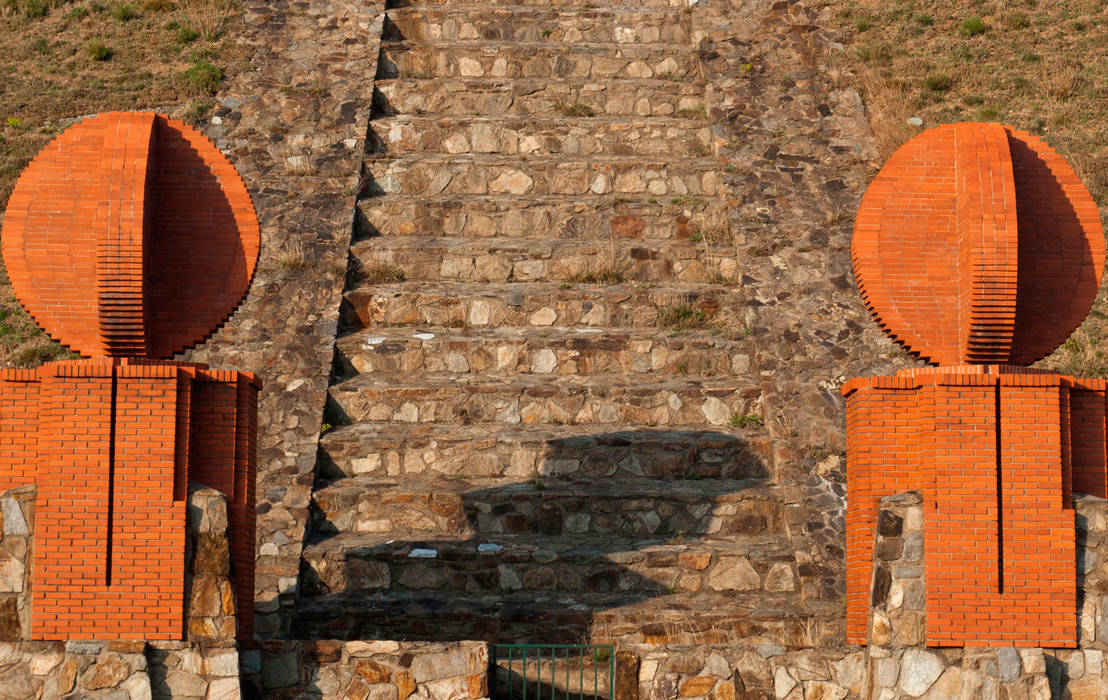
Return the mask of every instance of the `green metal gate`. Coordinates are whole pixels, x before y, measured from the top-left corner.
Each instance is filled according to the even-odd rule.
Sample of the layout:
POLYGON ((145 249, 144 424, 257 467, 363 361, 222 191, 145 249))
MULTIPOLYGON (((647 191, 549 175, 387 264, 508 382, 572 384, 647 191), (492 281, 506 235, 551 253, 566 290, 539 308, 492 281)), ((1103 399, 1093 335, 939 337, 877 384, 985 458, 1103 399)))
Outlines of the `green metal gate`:
POLYGON ((528 644, 493 644, 492 649, 491 693, 496 700, 615 700, 615 653, 612 645, 528 644))

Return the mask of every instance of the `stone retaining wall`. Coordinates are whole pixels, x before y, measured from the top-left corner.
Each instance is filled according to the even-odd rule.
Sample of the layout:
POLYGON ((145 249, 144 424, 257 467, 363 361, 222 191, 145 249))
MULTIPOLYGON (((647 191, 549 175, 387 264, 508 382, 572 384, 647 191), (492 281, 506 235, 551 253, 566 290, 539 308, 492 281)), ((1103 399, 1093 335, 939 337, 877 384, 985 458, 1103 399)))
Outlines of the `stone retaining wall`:
POLYGON ((240 697, 238 652, 233 648, 207 648, 194 643, 172 643, 70 641, 66 642, 34 642, 0 643, 0 700, 25 700, 32 698, 80 697, 119 700, 150 700, 154 698, 173 698, 177 700, 236 700, 240 697))
POLYGON ((412 643, 385 641, 359 642, 313 642, 275 641, 262 643, 261 649, 243 652, 244 683, 250 684, 263 697, 276 700, 310 698, 347 698, 358 700, 475 700, 488 696, 487 674, 489 662, 488 646, 482 642, 434 643, 412 643))

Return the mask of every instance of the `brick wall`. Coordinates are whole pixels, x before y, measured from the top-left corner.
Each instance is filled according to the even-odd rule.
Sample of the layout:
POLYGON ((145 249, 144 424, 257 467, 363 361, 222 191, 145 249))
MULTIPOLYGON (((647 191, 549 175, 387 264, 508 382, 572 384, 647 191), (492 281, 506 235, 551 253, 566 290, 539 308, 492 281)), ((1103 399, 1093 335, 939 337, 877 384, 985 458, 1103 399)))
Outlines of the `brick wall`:
POLYGON ((206 483, 227 497, 236 603, 241 619, 239 638, 250 638, 253 599, 254 499, 257 383, 251 374, 209 370, 197 365, 121 360, 92 360, 49 364, 36 371, 0 372, 0 405, 13 420, 2 425, 9 436, 0 466, 4 489, 34 483, 41 502, 35 520, 34 583, 31 638, 38 639, 99 638, 172 640, 184 638, 185 504, 188 483, 206 483))
MULTIPOLYGON (((1097 409, 1087 422, 1083 410, 1098 402, 1102 416, 1105 396, 1101 383, 1019 368, 974 367, 962 372, 946 368, 904 371, 897 376, 850 380, 844 387, 848 413, 848 640, 864 644, 877 502, 884 496, 908 489, 922 490, 929 525, 926 532, 928 641, 929 645, 996 644, 1067 647, 1076 645, 1076 577, 1070 465, 1071 422, 1096 425, 1097 409)), ((1107 464, 1094 461, 1096 452, 1080 449, 1086 481, 1103 481, 1107 464)))

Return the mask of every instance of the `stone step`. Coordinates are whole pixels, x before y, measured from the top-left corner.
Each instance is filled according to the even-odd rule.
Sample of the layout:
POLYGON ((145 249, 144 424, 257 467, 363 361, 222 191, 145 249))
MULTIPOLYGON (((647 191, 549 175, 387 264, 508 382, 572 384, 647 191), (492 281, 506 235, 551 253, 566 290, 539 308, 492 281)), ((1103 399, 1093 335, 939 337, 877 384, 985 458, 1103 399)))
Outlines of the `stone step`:
POLYGON ((673 118, 570 118, 555 116, 546 118, 489 116, 483 117, 437 117, 395 116, 370 121, 371 135, 366 146, 379 155, 396 156, 437 153, 462 154, 483 153, 533 157, 555 155, 589 156, 604 155, 696 159, 714 155, 710 127, 702 120, 673 118))
POLYGON ((467 329, 432 327, 410 328, 400 327, 389 329, 367 329, 341 337, 336 341, 336 363, 341 375, 350 376, 360 373, 401 373, 408 376, 430 372, 451 372, 457 374, 499 373, 577 375, 601 373, 632 373, 660 376, 714 377, 750 374, 754 355, 753 341, 739 329, 711 329, 707 331, 659 335, 656 330, 644 330, 551 327, 536 329, 467 329))
POLYGON ((700 78, 699 58, 694 48, 655 44, 618 45, 609 43, 593 44, 586 43, 566 44, 539 42, 506 44, 499 42, 449 42, 417 43, 402 42, 382 42, 377 77, 381 79, 402 78, 456 77, 461 78, 494 78, 653 79, 677 81, 700 78))
POLYGON ((395 639, 440 641, 476 639, 504 643, 722 644, 779 646, 789 648, 839 645, 845 633, 840 604, 809 600, 798 603, 795 594, 735 591, 686 593, 661 596, 630 595, 625 593, 575 594, 553 591, 535 591, 459 595, 454 591, 414 594, 388 591, 352 593, 300 598, 293 614, 292 635, 299 639, 395 639))
POLYGON ((322 478, 333 479, 361 475, 383 478, 391 477, 508 478, 611 479, 619 478, 690 479, 729 479, 768 478, 771 447, 765 429, 752 422, 742 429, 686 430, 663 430, 623 429, 616 432, 582 432, 580 428, 561 426, 501 426, 492 434, 486 425, 456 426, 452 425, 372 423, 339 426, 326 432, 320 440, 319 469, 322 478))
POLYGON ((641 196, 540 196, 532 197, 480 196, 434 197, 390 195, 358 200, 359 232, 369 235, 453 236, 475 238, 516 238, 604 240, 615 238, 650 240, 728 241, 728 219, 725 204, 716 196, 687 196, 664 199, 641 196))
POLYGON ((614 79, 599 81, 571 79, 559 80, 535 79, 443 79, 377 80, 374 112, 385 115, 397 114, 447 116, 556 116, 576 118, 599 116, 674 117, 705 118, 705 84, 692 79, 678 83, 658 80, 626 80, 614 79))
POLYGON ((619 156, 548 156, 518 157, 484 154, 447 155, 428 153, 377 160, 369 164, 373 181, 370 186, 370 194, 445 195, 597 195, 636 196, 666 200, 692 195, 717 195, 719 186, 719 164, 712 158, 687 159, 675 164, 663 159, 627 158, 619 156))
POLYGON ((372 279, 384 274, 410 280, 473 282, 604 282, 612 284, 630 281, 661 282, 717 283, 721 286, 733 286, 738 280, 738 249, 731 247, 684 242, 592 241, 551 241, 527 239, 470 239, 412 236, 383 236, 357 242, 350 248, 360 267, 352 273, 355 278, 372 279))
POLYGON ((505 534, 476 538, 450 537, 400 541, 390 535, 339 534, 308 545, 302 552, 306 568, 299 593, 307 597, 368 590, 485 592, 526 590, 580 593, 605 593, 618 592, 662 596, 677 592, 759 590, 780 593, 797 590, 796 562, 787 537, 777 534, 715 538, 638 539, 608 535, 592 538, 570 535, 505 534))
POLYGON ((555 9, 549 6, 483 6, 465 5, 433 6, 388 10, 385 39, 424 42, 481 40, 502 42, 565 43, 572 44, 585 43, 656 44, 690 45, 693 41, 689 18, 668 10, 628 8, 577 8, 555 9))
POLYGON ((439 423, 458 425, 478 423, 649 426, 724 426, 745 416, 761 415, 761 385, 758 377, 749 375, 716 379, 684 379, 615 374, 567 376, 424 373, 417 377, 359 375, 330 387, 330 408, 342 423, 366 422, 439 423))
POLYGON ((669 284, 664 287, 642 284, 624 284, 605 286, 594 284, 512 283, 459 286, 453 283, 419 281, 383 284, 370 280, 344 293, 341 322, 348 328, 431 325, 443 327, 465 327, 543 328, 552 326, 625 327, 670 329, 675 321, 686 318, 694 324, 702 322, 733 330, 744 329, 743 318, 746 306, 741 288, 708 284, 669 284))
MULTIPOLYGON (((625 8, 653 9, 660 8, 685 8, 693 5, 687 0, 516 0, 512 4, 516 6, 566 9, 625 8)), ((389 0, 388 7, 390 13, 398 8, 417 7, 430 7, 448 5, 455 7, 475 8, 488 7, 490 5, 472 2, 456 3, 452 0, 389 0)))
POLYGON ((413 477, 383 478, 368 476, 344 478, 313 491, 312 529, 318 541, 333 533, 386 534, 397 540, 419 540, 429 538, 487 538, 502 534, 579 535, 582 539, 615 536, 649 538, 780 534, 783 527, 782 504, 762 480, 703 480, 603 479, 593 481, 486 479, 473 480, 413 477))

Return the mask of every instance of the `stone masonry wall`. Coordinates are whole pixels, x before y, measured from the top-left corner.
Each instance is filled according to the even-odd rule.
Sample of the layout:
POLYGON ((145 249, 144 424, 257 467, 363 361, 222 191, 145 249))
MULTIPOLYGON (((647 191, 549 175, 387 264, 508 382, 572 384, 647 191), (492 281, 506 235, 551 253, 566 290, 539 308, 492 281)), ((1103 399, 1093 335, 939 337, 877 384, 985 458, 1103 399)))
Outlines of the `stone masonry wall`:
POLYGON ((250 293, 236 314, 210 341, 187 356, 222 368, 256 371, 263 383, 258 410, 257 546, 255 635, 263 640, 282 635, 285 625, 278 611, 295 597, 325 395, 345 273, 353 213, 381 33, 382 1, 311 0, 301 3, 245 1, 243 23, 234 29, 253 52, 247 70, 228 79, 205 133, 233 161, 251 193, 262 227, 262 252, 250 293))
POLYGON ((100 698, 107 700, 146 700, 166 698, 177 700, 236 700, 240 697, 238 654, 234 648, 209 648, 186 642, 160 642, 156 643, 71 641, 67 642, 44 642, 0 643, 0 700, 52 699, 61 697, 100 698))
POLYGON ((243 653, 245 682, 253 685, 264 697, 276 700, 310 698, 365 700, 477 700, 488 696, 487 674, 489 661, 488 646, 480 642, 434 643, 411 643, 387 641, 361 642, 308 642, 275 641, 263 643, 260 649, 243 653))
POLYGON ((0 495, 0 640, 17 640, 29 638, 31 607, 31 570, 36 490, 35 486, 24 486, 7 491, 0 495))

